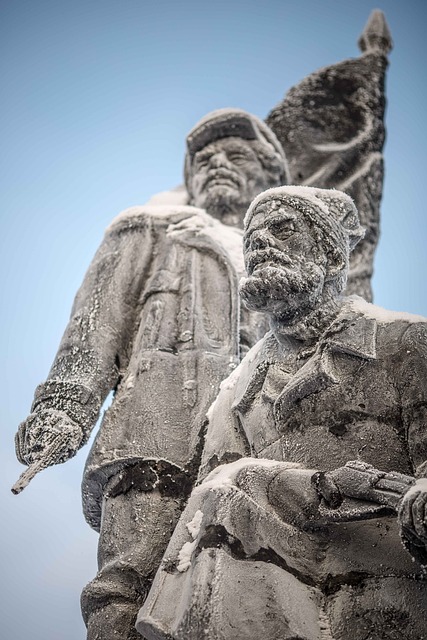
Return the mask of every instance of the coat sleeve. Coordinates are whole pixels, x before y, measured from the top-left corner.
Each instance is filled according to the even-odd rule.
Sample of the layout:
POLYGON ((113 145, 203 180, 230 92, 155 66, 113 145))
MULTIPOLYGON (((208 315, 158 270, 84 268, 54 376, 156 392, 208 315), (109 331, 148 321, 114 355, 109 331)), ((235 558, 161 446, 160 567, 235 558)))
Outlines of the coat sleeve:
POLYGON ((413 465, 415 478, 427 477, 427 322, 417 322, 409 325, 402 338, 401 365, 400 377, 402 416, 403 423, 407 437, 409 450, 413 465))
POLYGON ((37 387, 31 411, 35 413, 45 409, 53 409, 63 411, 81 427, 86 441, 97 419, 100 408, 109 391, 117 385, 121 371, 127 363, 144 282, 150 269, 154 239, 149 216, 134 222, 127 222, 116 225, 108 231, 90 266, 74 301, 70 318, 46 382, 37 387))

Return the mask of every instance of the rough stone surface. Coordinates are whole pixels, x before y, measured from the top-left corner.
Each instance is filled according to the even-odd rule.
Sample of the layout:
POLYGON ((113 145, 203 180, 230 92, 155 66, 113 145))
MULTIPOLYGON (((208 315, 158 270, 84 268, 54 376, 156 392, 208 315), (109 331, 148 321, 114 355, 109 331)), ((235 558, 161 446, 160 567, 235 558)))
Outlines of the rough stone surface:
POLYGON ((195 638, 247 639, 261 636, 263 627, 267 637, 311 640, 386 639, 405 637, 410 640, 426 637, 427 567, 427 439, 425 428, 427 413, 427 318, 387 312, 355 296, 344 297, 350 249, 360 234, 356 211, 346 194, 304 187, 280 187, 258 196, 247 213, 244 241, 247 276, 240 285, 243 299, 249 307, 266 312, 273 329, 253 348, 225 382, 210 412, 200 475, 201 484, 195 488, 173 536, 146 601, 139 614, 137 628, 148 640, 195 638))
MULTIPOLYGON (((360 295, 368 301, 372 300, 371 281, 374 257, 380 231, 380 208, 384 172, 383 151, 385 136, 384 116, 386 103, 385 92, 385 80, 388 63, 387 56, 392 47, 392 41, 384 15, 381 11, 373 11, 359 40, 362 56, 328 66, 312 73, 288 91, 284 98, 266 117, 266 122, 276 135, 286 153, 287 163, 286 179, 282 180, 282 184, 304 185, 322 188, 337 188, 349 194, 355 201, 362 225, 367 229, 365 236, 351 256, 347 293, 360 295)), ((184 189, 157 195, 155 202, 187 203, 192 200, 184 189)))

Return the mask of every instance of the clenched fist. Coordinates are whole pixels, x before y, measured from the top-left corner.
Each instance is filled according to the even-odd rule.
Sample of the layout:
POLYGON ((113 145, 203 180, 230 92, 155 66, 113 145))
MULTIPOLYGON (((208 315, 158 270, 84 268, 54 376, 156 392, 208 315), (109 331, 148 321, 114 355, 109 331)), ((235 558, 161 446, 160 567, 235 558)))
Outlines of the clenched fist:
POLYGON ((15 438, 16 454, 20 462, 28 465, 43 461, 45 467, 64 462, 74 456, 84 441, 84 435, 81 427, 72 420, 65 412, 52 409, 45 409, 30 414, 26 420, 20 424, 15 438))

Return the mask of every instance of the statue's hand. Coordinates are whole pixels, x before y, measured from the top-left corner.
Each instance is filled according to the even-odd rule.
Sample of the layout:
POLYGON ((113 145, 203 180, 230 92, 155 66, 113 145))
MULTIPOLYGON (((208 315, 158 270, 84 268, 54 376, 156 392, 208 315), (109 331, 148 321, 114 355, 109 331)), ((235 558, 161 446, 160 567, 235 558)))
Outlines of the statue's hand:
MULTIPOLYGON (((396 510, 402 497, 414 483, 414 477, 393 471, 387 472, 379 470, 367 463, 357 460, 353 460, 348 462, 343 466, 329 472, 317 474, 323 482, 331 482, 337 487, 340 494, 346 497, 376 503, 387 506, 396 510)), ((328 503, 332 502, 320 491, 328 503)), ((317 485, 316 478, 313 476, 313 481, 317 485)), ((339 506, 339 502, 334 506, 339 506)))
POLYGON ((215 234, 213 235, 215 228, 213 220, 203 210, 199 210, 196 214, 177 223, 169 225, 167 232, 168 237, 182 244, 195 248, 204 250, 213 249, 217 252, 220 245, 218 245, 218 238, 215 239, 215 234))
POLYGON ((427 549, 427 479, 420 479, 406 492, 401 501, 398 511, 398 518, 401 529, 402 538, 410 544, 427 549))
POLYGON ((31 414, 19 427, 15 438, 16 452, 17 458, 21 463, 29 465, 42 462, 44 467, 64 462, 75 455, 84 441, 84 435, 82 429, 65 412, 52 409, 44 409, 31 414))

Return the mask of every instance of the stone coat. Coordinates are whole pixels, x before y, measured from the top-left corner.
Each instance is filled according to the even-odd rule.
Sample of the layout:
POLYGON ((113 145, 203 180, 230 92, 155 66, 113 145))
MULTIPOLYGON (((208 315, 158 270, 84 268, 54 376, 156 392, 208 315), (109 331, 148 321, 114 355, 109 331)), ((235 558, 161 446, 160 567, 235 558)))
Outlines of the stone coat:
MULTIPOLYGON (((103 487, 110 478, 127 466, 147 461, 147 486, 168 485, 172 495, 180 495, 183 471, 189 475, 192 459, 198 461, 197 453, 206 411, 218 391, 219 382, 235 367, 239 357, 239 314, 237 288, 238 274, 234 263, 241 261, 238 270, 243 269, 241 253, 241 231, 221 224, 199 209, 187 206, 133 208, 122 213, 109 228, 76 297, 69 322, 47 381, 37 389, 32 411, 51 407, 65 411, 89 433, 105 398, 112 388, 115 392, 113 402, 105 414, 87 461, 83 482, 83 499, 85 515, 90 525, 99 530, 103 487)), ((246 339, 253 344, 258 338, 255 328, 246 326, 246 339)))
POLYGON ((427 476, 427 382, 427 321, 422 317, 385 311, 353 295, 344 302, 340 313, 321 339, 315 351, 304 360, 296 372, 293 363, 271 332, 255 346, 228 380, 223 383, 222 390, 210 412, 211 418, 202 460, 202 477, 219 462, 247 456, 299 463, 308 468, 329 471, 341 466, 350 460, 360 459, 384 471, 395 471, 419 477, 427 476))
POLYGON ((139 612, 136 628, 148 640, 196 640, 203 636, 233 640, 267 637, 272 640, 379 639, 399 638, 403 628, 407 640, 425 638, 427 596, 425 573, 401 544, 396 516, 373 511, 376 503, 358 502, 357 515, 317 523, 311 478, 315 470, 331 471, 351 460, 361 460, 381 470, 426 477, 427 441, 427 322, 425 318, 387 312, 355 296, 346 299, 339 314, 311 353, 305 353, 299 363, 280 344, 271 332, 251 350, 230 377, 221 384, 221 391, 209 411, 209 423, 202 460, 201 484, 194 489, 172 537, 145 604, 139 612), (276 484, 278 479, 288 477, 288 484, 276 484))

